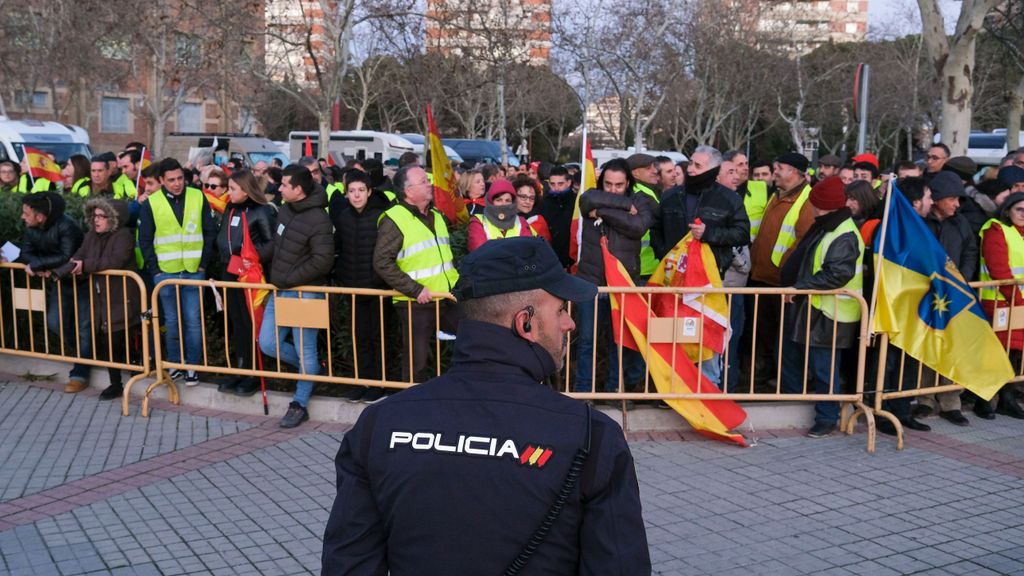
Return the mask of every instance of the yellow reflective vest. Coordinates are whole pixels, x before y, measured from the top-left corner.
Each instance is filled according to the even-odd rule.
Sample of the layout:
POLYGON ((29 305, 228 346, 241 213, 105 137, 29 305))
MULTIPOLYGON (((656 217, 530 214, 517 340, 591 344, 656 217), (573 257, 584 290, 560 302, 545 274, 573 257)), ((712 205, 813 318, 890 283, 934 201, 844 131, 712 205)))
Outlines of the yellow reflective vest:
MULTIPOLYGON (((1008 250, 1009 263, 1014 279, 1019 281, 1024 279, 1024 239, 1015 227, 1007 225, 996 219, 989 219, 980 230, 979 237, 984 238, 985 231, 994 226, 1001 227, 1008 250)), ((1006 301, 998 286, 990 286, 981 288, 980 299, 987 300, 1006 301)), ((979 280, 983 282, 995 280, 991 275, 983 251, 980 258, 980 265, 979 280)))
POLYGON ((35 178, 30 185, 30 178, 28 174, 23 173, 19 181, 18 185, 14 191, 20 193, 35 193, 45 191, 49 191, 53 189, 53 183, 49 180, 45 178, 35 178))
MULTIPOLYGON (((490 222, 484 214, 478 214, 473 217, 480 221, 488 241, 491 240, 513 237, 521 236, 523 228, 520 216, 516 216, 513 227, 507 230, 503 230, 490 222)), ((527 227, 530 236, 534 235, 532 229, 527 227)))
POLYGON ((112 182, 111 186, 114 198, 119 200, 123 199, 134 200, 137 196, 137 191, 134 182, 126 175, 122 173, 119 177, 112 182))
POLYGON ((784 218, 772 252, 771 259, 772 263, 777 267, 781 266, 782 260, 785 254, 796 242, 796 228, 802 208, 809 198, 811 187, 808 183, 799 193, 800 194, 787 213, 784 218))
POLYGON ((73 196, 76 194, 80 196, 85 197, 90 194, 90 187, 91 181, 89 177, 84 177, 77 180, 72 186, 70 192, 73 196))
MULTIPOLYGON (((658 266, 659 260, 655 255, 651 243, 650 232, 649 230, 641 237, 640 266, 641 269, 640 274, 644 277, 648 277, 654 273, 658 266)), ((643 184, 638 182, 634 184, 633 192, 646 194, 654 200, 656 204, 660 204, 660 200, 654 190, 643 184)))
POLYGON ((763 181, 753 180, 748 180, 746 184, 747 193, 743 198, 745 210, 748 216, 750 223, 750 239, 752 243, 758 233, 768 201, 768 194, 767 183, 763 181))
POLYGON ((155 227, 153 243, 161 272, 168 273, 188 272, 193 273, 198 270, 203 249, 202 213, 203 193, 196 188, 188 187, 184 190, 185 202, 182 222, 179 223, 163 191, 150 195, 147 201, 151 204, 155 227))
MULTIPOLYGON (((433 230, 427 227, 422 220, 411 213, 409 208, 403 205, 395 205, 384 212, 381 217, 391 218, 403 235, 403 244, 397 255, 396 263, 400 269, 418 283, 426 287, 431 292, 449 292, 460 277, 454 265, 448 229, 442 214, 434 208, 429 212, 433 217, 433 230)), ((415 300, 403 295, 392 298, 395 303, 415 300)))
MULTIPOLYGON (((854 276, 843 288, 861 294, 863 293, 863 264, 864 246, 859 229, 851 218, 847 218, 831 232, 826 233, 818 244, 815 251, 812 269, 812 273, 816 274, 821 270, 825 257, 832 242, 843 234, 850 233, 856 237, 859 249, 854 276)), ((812 307, 818 310, 828 318, 840 322, 849 323, 859 321, 861 317, 861 309, 859 301, 854 297, 846 295, 812 295, 810 299, 812 307)))

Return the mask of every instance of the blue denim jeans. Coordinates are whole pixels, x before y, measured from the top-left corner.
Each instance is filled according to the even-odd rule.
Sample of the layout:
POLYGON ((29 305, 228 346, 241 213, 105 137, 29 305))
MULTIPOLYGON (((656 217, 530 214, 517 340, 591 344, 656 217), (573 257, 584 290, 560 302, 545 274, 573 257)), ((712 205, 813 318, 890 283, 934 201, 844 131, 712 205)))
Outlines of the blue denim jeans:
MULTIPOLYGON (((202 363, 202 321, 200 307, 200 288, 195 286, 181 286, 176 289, 172 287, 162 289, 159 294, 160 312, 163 316, 166 329, 165 339, 167 350, 167 361, 180 363, 182 351, 181 335, 184 334, 184 354, 186 363, 197 365, 202 363), (181 318, 179 319, 179 306, 177 293, 180 293, 180 306, 181 318), (179 333, 179 320, 183 327, 179 333)), ((162 273, 155 276, 153 280, 155 285, 168 278, 200 280, 204 279, 204 273, 178 272, 180 273, 162 273)))
MULTIPOLYGON (((578 310, 577 332, 578 336, 576 359, 576 377, 573 389, 576 392, 591 392, 591 381, 595 382, 594 392, 617 391, 619 366, 618 347, 615 343, 611 322, 611 306, 608 294, 599 294, 597 300, 597 324, 594 323, 595 300, 582 301, 574 304, 578 310), (596 327, 605 327, 607 332, 606 343, 608 351, 608 375, 603 389, 595 381, 592 368, 596 327)), ((646 368, 643 357, 638 351, 622 347, 624 388, 643 381, 646 368)), ((623 330, 629 330, 624 325, 623 330)))
MULTIPOLYGON (((300 294, 296 291, 280 291, 269 296, 264 313, 263 322, 259 336, 259 346, 264 353, 298 369, 300 374, 320 374, 320 369, 317 344, 320 330, 315 328, 277 327, 275 315, 275 298, 291 298, 324 299, 324 294, 306 293, 300 294)), ((305 408, 308 404, 314 385, 312 381, 298 380, 293 400, 305 408)))
MULTIPOLYGON (((840 393, 840 366, 841 356, 838 349, 833 368, 831 348, 814 346, 809 346, 807 360, 808 382, 808 393, 829 394, 829 382, 832 382, 831 393, 840 393), (830 377, 830 367, 832 372, 830 377)), ((804 353, 805 347, 786 338, 783 343, 782 358, 782 377, 781 388, 786 393, 799 393, 803 392, 804 353)), ((839 402, 820 401, 815 403, 815 421, 834 425, 839 422, 839 402)))
MULTIPOLYGON (((60 336, 63 323, 63 350, 59 342, 51 342, 49 351, 71 357, 91 358, 93 342, 91 312, 89 297, 90 283, 86 282, 78 284, 77 291, 72 281, 65 280, 47 285, 47 323, 49 330, 60 336), (76 307, 77 309, 77 333, 76 330, 76 307)), ((74 363, 68 379, 88 382, 91 368, 89 365, 74 363)))
POLYGON ((732 298, 732 305, 730 313, 730 325, 732 332, 728 345, 728 364, 726 368, 728 379, 728 392, 738 391, 739 383, 741 359, 740 354, 740 342, 743 337, 746 319, 745 301, 743 296, 737 295, 732 298))

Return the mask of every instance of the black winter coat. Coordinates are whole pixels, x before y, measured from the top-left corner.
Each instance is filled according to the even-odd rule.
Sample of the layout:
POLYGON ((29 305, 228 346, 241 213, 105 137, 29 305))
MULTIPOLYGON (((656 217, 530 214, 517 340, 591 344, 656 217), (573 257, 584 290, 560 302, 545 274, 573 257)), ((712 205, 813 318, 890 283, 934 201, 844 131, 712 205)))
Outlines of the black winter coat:
POLYGON ((547 222, 552 238, 552 248, 564 266, 569 268, 575 261, 575 254, 569 254, 570 240, 570 229, 577 196, 571 190, 560 194, 547 193, 542 197, 539 208, 536 210, 547 222))
POLYGON ((698 197, 693 215, 687 212, 687 193, 683 187, 671 187, 663 196, 651 230, 651 244, 656 256, 662 259, 689 231, 689 225, 699 218, 707 226, 701 240, 710 246, 715 258, 721 276, 731 265, 734 254, 732 248, 745 246, 750 243, 750 223, 741 197, 735 192, 717 183, 713 183, 708 187, 697 192, 698 197))
POLYGON ((620 260, 635 283, 640 276, 640 259, 641 239, 650 228, 657 210, 657 202, 643 193, 614 194, 593 188, 580 196, 580 208, 582 232, 582 249, 576 275, 599 286, 606 285, 604 262, 600 242, 602 233, 607 235, 610 252, 620 260), (595 226, 595 220, 588 216, 594 208, 602 222, 601 227, 595 226), (630 215, 630 206, 636 206, 637 215, 630 215))
POLYGON ((979 252, 977 235, 973 233, 967 219, 958 211, 953 217, 940 221, 930 214, 926 219, 926 224, 939 241, 952 261, 967 281, 974 281, 979 265, 979 252))
POLYGON ((260 204, 250 199, 241 204, 228 204, 222 217, 216 241, 218 253, 222 263, 226 266, 232 255, 240 255, 244 236, 242 228, 242 214, 244 213, 248 222, 249 233, 255 248, 259 255, 261 264, 266 268, 272 260, 274 244, 274 238, 273 234, 276 227, 277 211, 272 204, 260 204), (230 247, 228 241, 230 236, 230 247))
POLYGON ((298 202, 287 202, 281 207, 274 233, 274 248, 269 280, 279 288, 290 288, 306 285, 321 285, 325 283, 333 265, 334 244, 331 221, 325 209, 327 202, 326 193, 320 188, 298 202))
POLYGON ((334 227, 335 255, 335 278, 340 286, 364 288, 385 288, 386 284, 380 278, 374 270, 373 261, 374 250, 377 238, 377 224, 380 217, 389 206, 388 200, 381 192, 373 191, 369 196, 366 204, 361 212, 352 207, 346 197, 330 214, 334 227))
POLYGON ((41 272, 57 268, 67 263, 80 246, 83 240, 83 233, 80 227, 69 217, 63 211, 62 205, 60 211, 52 214, 43 227, 26 227, 23 233, 21 251, 19 261, 31 267, 33 271, 41 272))

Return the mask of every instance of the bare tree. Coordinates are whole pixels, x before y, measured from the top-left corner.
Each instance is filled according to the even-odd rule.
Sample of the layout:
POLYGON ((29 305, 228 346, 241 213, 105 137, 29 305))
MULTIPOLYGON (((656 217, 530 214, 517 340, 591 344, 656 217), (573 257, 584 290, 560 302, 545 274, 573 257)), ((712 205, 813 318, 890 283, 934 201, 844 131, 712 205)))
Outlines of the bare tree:
POLYGON ((1020 137, 1021 122, 1024 111, 1024 0, 1008 0, 997 7, 985 20, 985 29, 1003 48, 1007 62, 1013 69, 1015 80, 1012 89, 1006 91, 1006 116, 1005 125, 1007 132, 1007 147, 1011 150, 1021 147, 1020 137))
POLYGON ((953 155, 962 155, 966 153, 972 118, 972 98, 974 91, 975 48, 978 32, 982 29, 986 15, 1004 0, 963 0, 955 30, 952 36, 947 36, 943 17, 937 0, 918 0, 922 23, 922 37, 936 76, 939 80, 941 88, 942 108, 941 128, 942 140, 950 148, 953 155))

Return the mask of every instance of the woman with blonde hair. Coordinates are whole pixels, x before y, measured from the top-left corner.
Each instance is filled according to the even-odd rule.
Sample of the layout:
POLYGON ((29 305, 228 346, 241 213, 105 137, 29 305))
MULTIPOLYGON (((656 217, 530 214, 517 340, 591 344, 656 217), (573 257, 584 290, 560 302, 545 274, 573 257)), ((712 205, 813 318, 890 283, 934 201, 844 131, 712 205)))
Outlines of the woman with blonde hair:
POLYGON ((466 201, 466 207, 470 217, 474 216, 479 213, 482 214, 486 204, 485 199, 486 183, 482 172, 478 170, 471 170, 460 175, 458 184, 460 194, 466 201))

